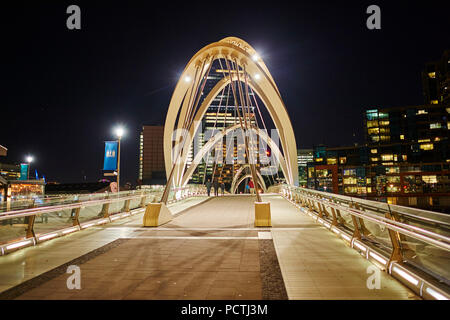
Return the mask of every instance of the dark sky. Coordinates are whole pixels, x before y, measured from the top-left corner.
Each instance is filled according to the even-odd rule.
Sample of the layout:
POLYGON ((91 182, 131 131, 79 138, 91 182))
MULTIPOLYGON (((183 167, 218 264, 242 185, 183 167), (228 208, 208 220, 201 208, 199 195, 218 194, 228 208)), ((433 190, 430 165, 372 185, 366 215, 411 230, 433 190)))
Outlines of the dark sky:
POLYGON ((225 6, 223 1, 201 3, 162 1, 10 1, 2 4, 1 31, 1 80, 0 144, 8 148, 8 161, 23 161, 26 154, 34 154, 36 161, 33 166, 50 181, 68 182, 95 181, 102 177, 104 140, 114 139, 112 128, 120 122, 128 129, 122 145, 122 181, 136 182, 138 166, 138 135, 142 124, 163 124, 170 98, 178 77, 191 57, 204 46, 228 36, 241 37, 258 50, 278 85, 294 126, 298 147, 308 147, 322 143, 332 146, 352 144, 363 139, 362 114, 366 108, 423 104, 420 73, 425 63, 439 58, 444 50, 449 48, 450 5, 435 1, 316 1, 298 3, 277 1, 261 2, 238 1, 225 6), (366 28, 366 7, 374 3, 381 7, 382 29, 373 31, 366 28), (73 31, 66 28, 66 7, 72 4, 80 5, 82 30, 73 31))

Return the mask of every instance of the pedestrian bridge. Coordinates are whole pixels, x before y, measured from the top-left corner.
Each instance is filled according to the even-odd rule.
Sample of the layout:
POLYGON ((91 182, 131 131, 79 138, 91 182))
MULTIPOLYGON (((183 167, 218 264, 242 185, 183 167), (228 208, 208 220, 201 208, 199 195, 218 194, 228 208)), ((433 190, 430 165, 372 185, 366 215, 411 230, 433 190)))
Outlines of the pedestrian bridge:
POLYGON ((174 216, 171 221, 158 227, 142 227, 145 208, 150 202, 158 202, 162 192, 162 188, 107 194, 49 198, 33 205, 21 203, 22 207, 5 207, 0 215, 0 299, 293 299, 448 299, 449 259, 448 216, 437 213, 395 206, 293 187, 283 186, 273 189, 274 193, 263 194, 262 199, 271 203, 271 227, 255 228, 254 196, 245 195, 205 196, 203 187, 188 186, 174 189, 169 196, 168 207, 174 216), (74 265, 80 268, 80 289, 69 289, 67 268, 74 265))

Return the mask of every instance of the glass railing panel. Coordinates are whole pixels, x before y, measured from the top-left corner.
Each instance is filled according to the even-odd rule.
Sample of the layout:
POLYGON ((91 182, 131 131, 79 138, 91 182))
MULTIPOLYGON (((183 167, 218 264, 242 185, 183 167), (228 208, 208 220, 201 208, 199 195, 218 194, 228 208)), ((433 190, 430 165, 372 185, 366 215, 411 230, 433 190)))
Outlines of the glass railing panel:
POLYGON ((103 213, 102 211, 103 207, 102 203, 97 205, 93 205, 84 207, 81 208, 79 215, 79 222, 81 223, 96 219, 102 218, 103 217, 103 213))
POLYGON ((137 208, 140 207, 141 199, 141 197, 138 197, 138 198, 130 200, 130 202, 129 209, 132 210, 137 208))
POLYGON ((19 218, 13 218, 2 220, 0 220, 0 245, 19 240, 25 239, 26 235, 26 230, 28 223, 28 217, 21 217, 19 218))
POLYGON ((115 201, 114 201, 110 203, 109 208, 109 214, 112 215, 118 213, 123 212, 124 204, 125 206, 125 201, 120 199, 115 201))
POLYGON ((66 228, 73 226, 72 213, 74 209, 64 209, 66 210, 61 210, 53 212, 37 214, 34 223, 34 229, 36 236, 54 231, 60 230, 66 228))
POLYGON ((438 247, 405 235, 402 235, 402 240, 403 256, 406 261, 427 272, 430 272, 436 276, 442 277, 447 284, 450 285, 450 252, 444 249, 438 247))

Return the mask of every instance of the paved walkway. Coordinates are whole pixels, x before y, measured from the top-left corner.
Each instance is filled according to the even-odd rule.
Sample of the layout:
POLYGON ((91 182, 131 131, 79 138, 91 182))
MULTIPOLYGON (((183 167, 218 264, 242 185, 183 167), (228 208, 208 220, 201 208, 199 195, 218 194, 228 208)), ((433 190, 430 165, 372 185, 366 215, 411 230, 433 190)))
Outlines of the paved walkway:
POLYGON ((411 291, 385 273, 381 272, 381 290, 370 290, 366 288, 367 268, 371 264, 332 233, 314 222, 286 200, 277 195, 264 195, 263 199, 271 202, 273 228, 254 228, 254 199, 249 196, 229 196, 214 198, 197 205, 206 199, 191 199, 169 206, 176 215, 172 221, 158 228, 142 228, 142 213, 107 225, 86 230, 41 244, 32 248, 27 248, 0 258, 0 292, 21 283, 12 297, 19 299, 287 299, 417 299, 411 291), (66 272, 68 264, 77 264, 81 270, 81 290, 68 290, 66 283, 69 276, 66 272))

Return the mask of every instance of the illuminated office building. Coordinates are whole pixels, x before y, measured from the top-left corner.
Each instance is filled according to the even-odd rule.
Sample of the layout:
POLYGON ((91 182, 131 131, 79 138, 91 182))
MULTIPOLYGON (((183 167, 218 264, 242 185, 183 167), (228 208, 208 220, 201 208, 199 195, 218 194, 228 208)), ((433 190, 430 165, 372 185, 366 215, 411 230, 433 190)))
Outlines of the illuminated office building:
POLYGON ((139 164, 138 179, 144 184, 166 184, 166 176, 164 158, 163 144, 164 126, 150 126, 144 125, 140 134, 139 164))

